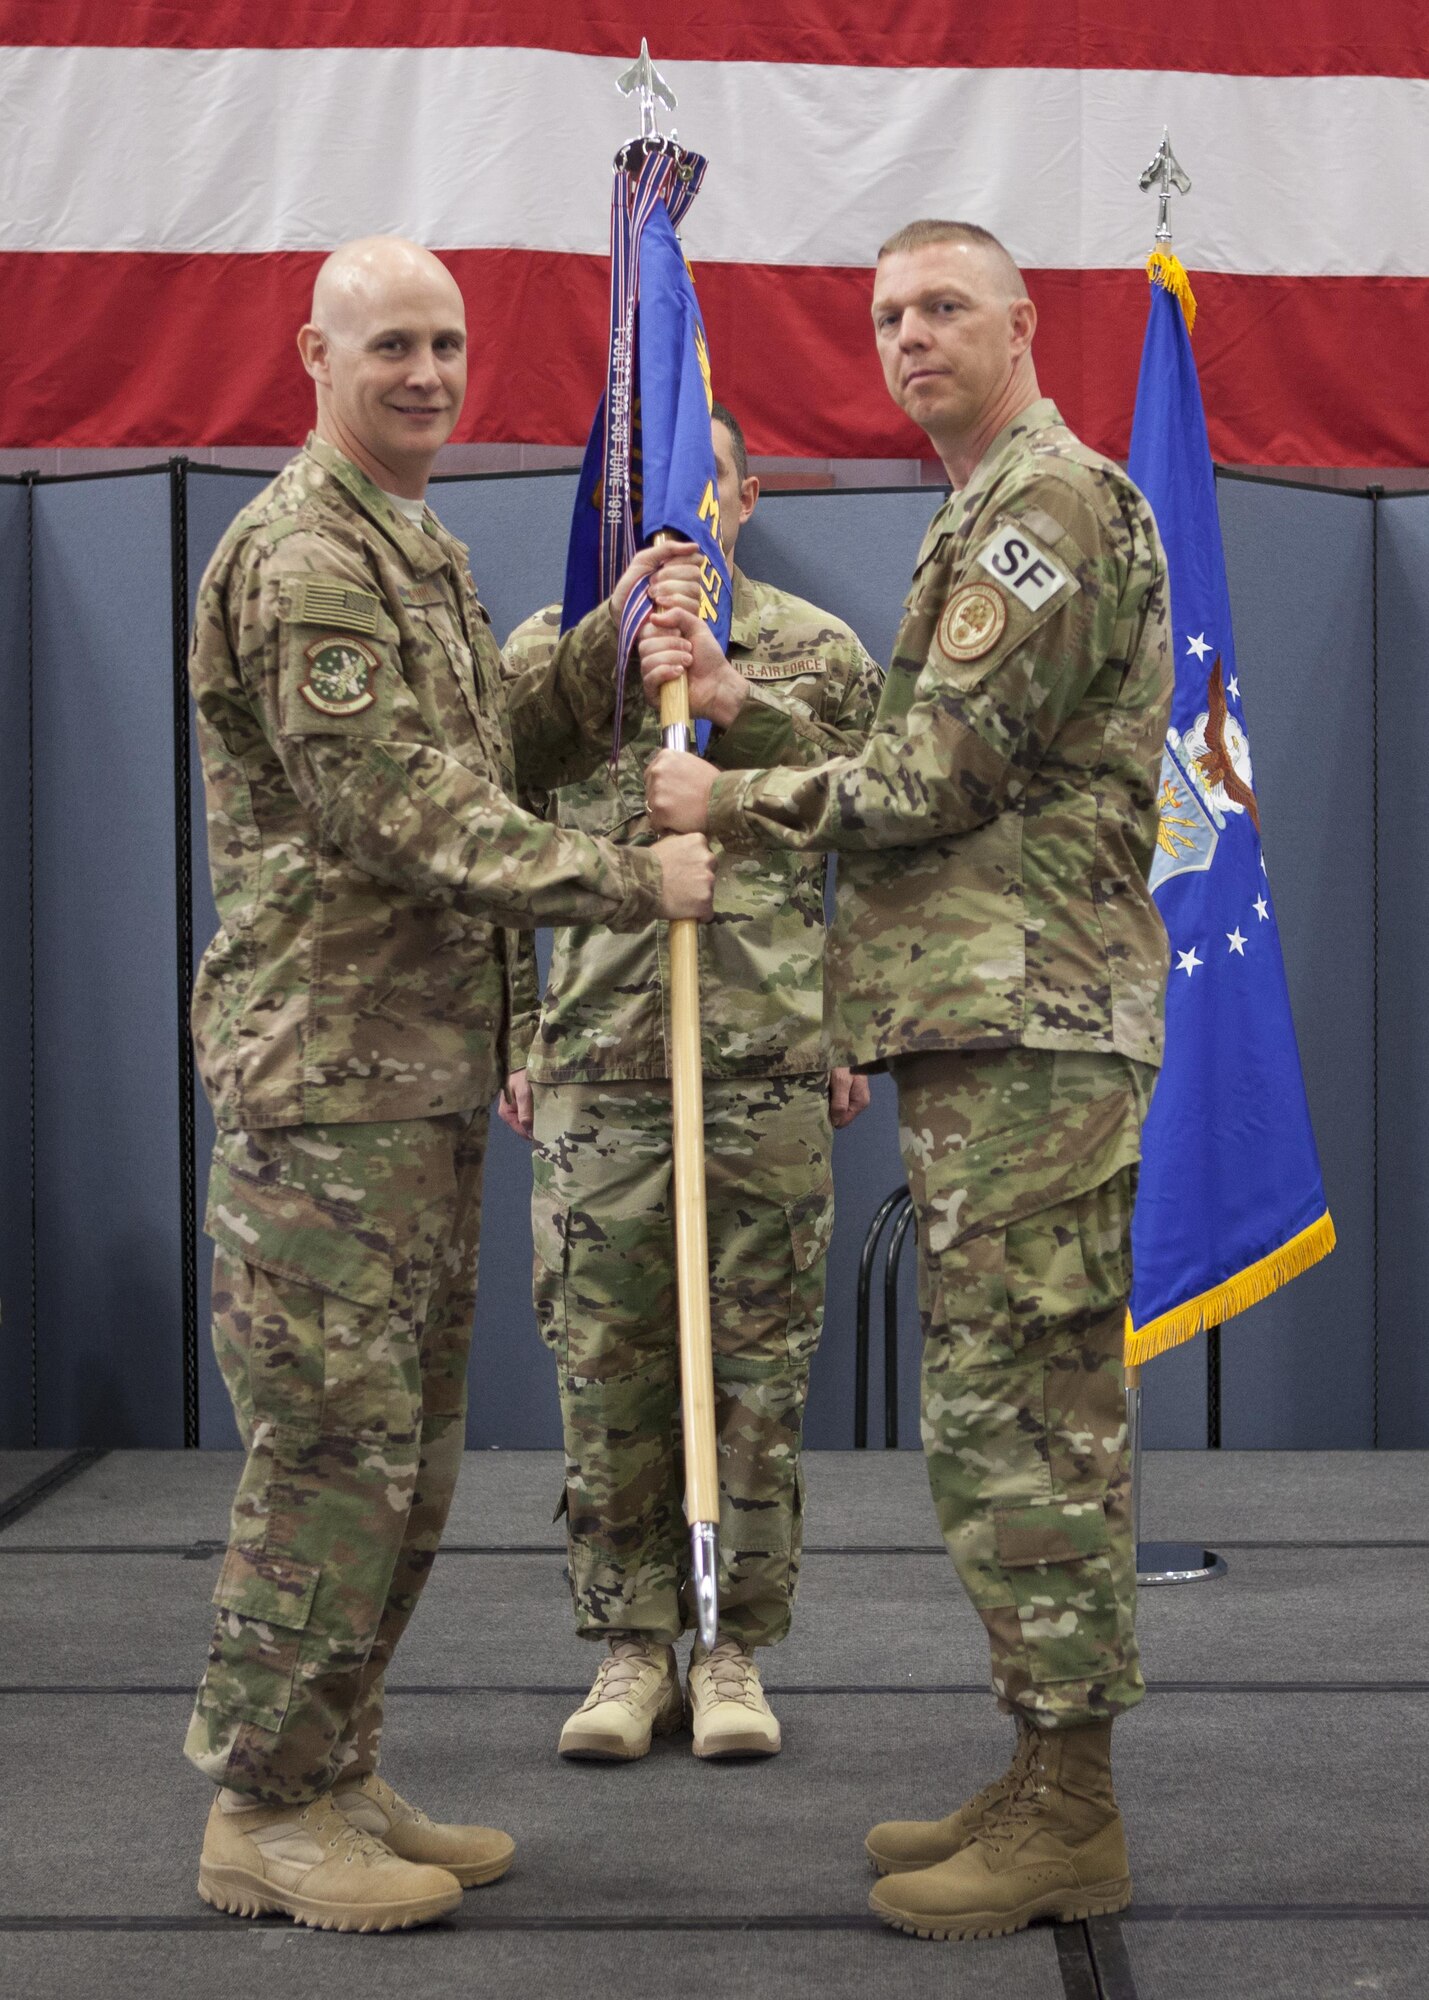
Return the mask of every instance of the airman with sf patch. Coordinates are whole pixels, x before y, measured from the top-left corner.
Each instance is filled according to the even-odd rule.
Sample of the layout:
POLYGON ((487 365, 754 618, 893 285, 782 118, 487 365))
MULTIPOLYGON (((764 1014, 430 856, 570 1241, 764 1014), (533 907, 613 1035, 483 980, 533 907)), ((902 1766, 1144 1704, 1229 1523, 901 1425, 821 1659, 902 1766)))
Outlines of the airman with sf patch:
MULTIPOLYGON (((901 1149, 917 1212, 924 1344, 923 1438, 940 1528, 990 1640, 993 1688, 1018 1725, 1018 1750, 1005 1777, 941 1821, 881 1823, 866 1844, 883 1872, 872 1906, 887 1922, 925 1938, 981 1935, 1121 1908, 1131 1896, 1124 1835, 1110 1780, 1111 1719, 1141 1699, 1122 1360, 1139 1137, 1162 1047, 1167 941, 1146 880, 1155 842, 1157 777, 1171 694, 1165 561, 1149 507, 1121 469, 1079 442, 1039 391, 1030 353, 1036 314, 1006 249, 976 225, 925 221, 901 230, 880 252, 872 310, 889 392, 935 443, 953 486, 923 540, 873 735, 860 753, 801 770, 709 774, 693 758, 662 752, 646 786, 657 827, 707 828, 733 853, 770 846, 839 850, 838 915, 829 957, 838 1049, 865 1067, 888 1065, 899 1088, 901 1149)), ((713 642, 674 613, 659 621, 642 657, 652 687, 713 642)))

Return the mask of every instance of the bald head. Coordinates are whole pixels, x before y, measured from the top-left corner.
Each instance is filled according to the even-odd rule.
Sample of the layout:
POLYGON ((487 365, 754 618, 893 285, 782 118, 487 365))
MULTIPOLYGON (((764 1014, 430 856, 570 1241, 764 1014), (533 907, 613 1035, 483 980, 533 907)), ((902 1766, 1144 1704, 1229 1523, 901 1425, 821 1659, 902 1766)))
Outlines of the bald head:
POLYGON ((396 236, 373 236, 352 241, 336 248, 321 265, 314 286, 311 321, 334 337, 360 338, 371 315, 384 316, 395 302, 426 293, 445 300, 450 314, 464 327, 464 303, 453 276, 437 257, 420 245, 396 236))
POLYGON ((466 333, 463 298, 450 270, 425 248, 399 237, 373 236, 342 245, 327 258, 316 276, 310 320, 297 338, 304 365, 317 387, 317 435, 334 445, 386 490, 410 498, 422 497, 435 455, 450 435, 460 412, 466 384, 466 333))

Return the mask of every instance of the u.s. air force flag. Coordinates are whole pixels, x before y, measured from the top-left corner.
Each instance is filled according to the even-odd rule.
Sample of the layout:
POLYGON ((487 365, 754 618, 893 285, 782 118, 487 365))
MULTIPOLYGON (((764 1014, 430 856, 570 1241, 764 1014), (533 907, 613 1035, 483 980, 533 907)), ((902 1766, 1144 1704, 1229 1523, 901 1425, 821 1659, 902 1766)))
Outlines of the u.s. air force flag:
MULTIPOLYGON (((701 611, 723 647, 728 641, 732 596, 729 572, 719 541, 718 491, 710 423, 712 392, 707 339, 694 287, 675 229, 698 191, 706 162, 664 141, 617 161, 611 223, 611 329, 606 393, 595 418, 579 480, 569 547, 562 627, 568 629, 609 594, 636 550, 665 529, 699 546, 703 560, 701 611)), ((620 674, 651 602, 643 584, 631 593, 620 624, 620 674)), ((620 717, 617 709, 615 749, 618 754, 620 717)), ((703 747, 707 723, 696 728, 703 747)))
POLYGON ((1159 253, 1152 261, 1152 289, 1128 469, 1153 508, 1167 552, 1176 672, 1171 719, 1160 776, 1158 836, 1150 883, 1171 939, 1165 1061, 1148 1117, 1133 1233, 1134 1284, 1126 1359, 1138 1362, 1247 1307, 1328 1253, 1335 1241, 1306 1102, 1277 928, 1261 846, 1261 826, 1235 653, 1211 458, 1183 299, 1195 314, 1185 274, 1176 259, 1159 253))

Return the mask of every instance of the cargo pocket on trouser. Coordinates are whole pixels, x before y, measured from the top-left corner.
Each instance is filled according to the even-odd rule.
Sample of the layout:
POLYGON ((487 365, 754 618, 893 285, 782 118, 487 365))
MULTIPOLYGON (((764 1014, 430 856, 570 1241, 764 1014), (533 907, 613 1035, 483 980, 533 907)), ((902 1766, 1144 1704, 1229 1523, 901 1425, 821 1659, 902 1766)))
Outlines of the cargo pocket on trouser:
POLYGON ((272 1734, 280 1730, 289 1710, 304 1632, 310 1620, 321 1572, 319 1565, 246 1547, 229 1548, 212 1600, 217 1609, 204 1690, 208 1704, 217 1706, 229 1722, 246 1722, 272 1734))
POLYGON ((721 1495, 721 1626, 748 1646, 777 1643, 788 1631, 799 1569, 802 1537, 802 1477, 799 1460, 810 1364, 822 1331, 825 1257, 832 1229, 833 1182, 829 1171, 815 1188, 782 1207, 764 1209, 755 1273, 740 1273, 720 1289, 716 1333, 715 1372, 721 1495), (739 1317, 741 1292, 748 1292, 750 1331, 730 1323, 739 1317))
POLYGON ((826 1262, 834 1221, 834 1182, 831 1168, 817 1188, 788 1206, 787 1215, 791 1243, 792 1269, 788 1340, 791 1365, 806 1371, 820 1340, 824 1317, 826 1262))
POLYGON ((350 1211, 326 1204, 301 1187, 248 1175, 216 1155, 211 1170, 205 1224, 225 1266, 226 1288, 215 1294, 215 1343, 240 1419, 306 1434, 403 1435, 412 1433, 420 1411, 419 1371, 414 1344, 400 1354, 388 1334, 394 1299, 394 1251, 389 1231, 368 1218, 355 1227, 350 1211), (235 1387, 234 1373, 241 1368, 246 1379, 235 1387))
POLYGON ((533 1263, 532 1291, 537 1330, 543 1342, 551 1349, 563 1373, 567 1358, 566 1265, 569 1209, 537 1184, 533 1190, 532 1207, 533 1263))
POLYGON ((981 1610, 991 1641, 993 1686, 1008 1706, 1024 1710, 1050 1726, 1123 1710, 1139 1700, 1144 1690, 1128 1607, 1121 1602, 1104 1507, 1094 1498, 996 1508, 994 1518, 995 1559, 1010 1603, 981 1610))
POLYGON ((1115 1668, 1119 1657, 1117 1606, 1104 1510, 1099 1499, 996 1508, 994 1518, 994 1542, 998 1566, 1004 1571, 1015 1608, 1028 1679, 1034 1683, 1094 1679, 1115 1668))

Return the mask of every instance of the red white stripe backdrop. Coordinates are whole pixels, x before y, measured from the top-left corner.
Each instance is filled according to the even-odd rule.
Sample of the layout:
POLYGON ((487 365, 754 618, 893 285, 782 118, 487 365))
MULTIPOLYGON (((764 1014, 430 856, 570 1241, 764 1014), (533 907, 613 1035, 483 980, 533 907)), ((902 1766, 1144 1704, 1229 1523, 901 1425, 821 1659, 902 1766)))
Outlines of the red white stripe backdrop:
POLYGON ((927 444, 886 401, 868 327, 871 257, 882 237, 917 214, 960 215, 996 229, 1024 266, 1041 313, 1041 381, 1084 436, 1119 455, 1128 441, 1156 203, 1135 186, 1166 125, 1195 186, 1172 217, 1203 310, 1195 341, 1216 456, 1232 463, 1422 465, 1429 456, 1429 369, 1423 361, 1429 277, 1429 204, 1417 197, 1429 151, 1429 15, 1423 0, 1262 0, 1260 5, 1049 0, 907 0, 885 12, 858 0, 731 0, 656 11, 631 0, 426 0, 0 0, 0 444, 42 447, 290 443, 304 432, 311 403, 291 346, 320 257, 345 236, 388 229, 417 237, 448 258, 467 297, 474 364, 459 439, 576 445, 584 438, 603 377, 610 158, 636 117, 612 86, 645 35, 680 101, 677 132, 712 163, 684 232, 710 332, 718 393, 742 414, 755 452, 823 457, 916 456, 927 444))

